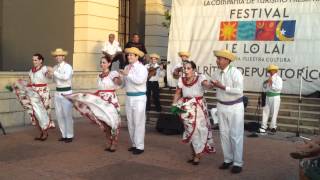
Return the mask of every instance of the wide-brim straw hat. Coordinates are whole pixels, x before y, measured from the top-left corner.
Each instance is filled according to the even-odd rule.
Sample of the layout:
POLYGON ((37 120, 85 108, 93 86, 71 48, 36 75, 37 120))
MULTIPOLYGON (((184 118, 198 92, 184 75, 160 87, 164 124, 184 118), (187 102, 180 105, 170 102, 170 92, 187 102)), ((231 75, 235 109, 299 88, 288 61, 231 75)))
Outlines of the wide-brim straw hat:
POLYGON ((237 59, 236 55, 235 55, 229 51, 227 50, 217 50, 213 51, 213 52, 216 57, 222 57, 230 60, 233 61, 237 60, 237 59))
POLYGON ((66 51, 65 51, 61 48, 57 48, 56 50, 51 52, 52 56, 65 56, 69 53, 66 51))
POLYGON ((132 47, 130 48, 126 48, 125 51, 126 55, 127 54, 131 53, 136 55, 140 57, 143 57, 144 55, 144 53, 137 48, 136 47, 132 47))
POLYGON ((149 55, 151 59, 152 58, 155 58, 159 60, 160 58, 160 56, 158 54, 154 53, 153 53, 149 55))
POLYGON ((191 54, 187 51, 181 51, 177 54, 181 57, 181 56, 185 56, 189 58, 191 54))
POLYGON ((278 71, 279 69, 279 67, 273 64, 270 64, 267 69, 267 71, 275 70, 278 71))

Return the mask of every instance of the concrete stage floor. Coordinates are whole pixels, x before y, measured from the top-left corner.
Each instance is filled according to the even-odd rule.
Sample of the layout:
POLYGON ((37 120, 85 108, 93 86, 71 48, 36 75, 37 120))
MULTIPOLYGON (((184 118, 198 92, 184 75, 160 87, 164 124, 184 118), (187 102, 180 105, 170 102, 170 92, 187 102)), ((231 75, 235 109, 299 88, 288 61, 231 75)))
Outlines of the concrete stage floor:
POLYGON ((37 134, 37 130, 33 127, 27 127, 16 129, 11 129, 6 136, 0 135, 0 179, 60 179, 128 179, 132 180, 137 179, 141 180, 158 179, 213 179, 220 180, 224 179, 231 180, 241 179, 246 180, 294 180, 298 179, 298 161, 289 157, 289 153, 295 150, 296 138, 285 138, 293 134, 283 133, 256 138, 245 138, 244 149, 244 167, 242 173, 235 175, 230 173, 230 170, 219 170, 218 167, 223 161, 218 131, 214 133, 215 137, 217 153, 203 156, 200 165, 196 166, 187 163, 190 153, 189 145, 181 143, 181 135, 168 136, 160 134, 155 131, 153 127, 147 127, 145 143, 145 153, 138 155, 133 155, 126 150, 130 145, 128 132, 126 127, 121 128, 118 150, 113 153, 104 151, 104 146, 105 140, 103 132, 95 125, 83 120, 79 120, 75 125, 75 138, 73 142, 68 144, 57 141, 60 134, 57 128, 49 131, 49 138, 46 142, 34 141, 33 139, 37 134))

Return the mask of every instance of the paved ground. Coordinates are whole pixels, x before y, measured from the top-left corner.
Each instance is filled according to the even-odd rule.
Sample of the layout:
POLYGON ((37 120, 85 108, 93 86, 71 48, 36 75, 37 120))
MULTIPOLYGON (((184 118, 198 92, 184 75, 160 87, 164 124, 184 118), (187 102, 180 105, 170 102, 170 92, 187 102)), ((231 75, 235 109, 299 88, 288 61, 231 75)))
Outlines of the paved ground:
POLYGON ((298 179, 298 162, 290 158, 288 154, 294 149, 295 143, 285 137, 289 134, 280 133, 276 136, 271 137, 249 138, 245 138, 244 153, 245 166, 242 173, 238 175, 233 175, 227 170, 223 171, 218 169, 223 160, 220 143, 217 132, 215 134, 217 146, 217 153, 208 155, 202 158, 199 166, 194 166, 186 163, 190 153, 189 146, 180 142, 180 136, 168 136, 157 133, 153 128, 149 127, 147 131, 145 144, 146 146, 145 153, 141 155, 133 155, 126 150, 130 146, 127 128, 123 128, 121 132, 118 150, 114 153, 107 152, 103 151, 104 147, 104 142, 103 135, 98 127, 86 121, 81 121, 75 124, 75 130, 76 138, 74 142, 67 144, 57 141, 59 135, 57 129, 50 131, 49 139, 44 142, 34 141, 33 138, 36 134, 35 128, 29 127, 18 130, 12 130, 5 136, 0 135, 0 179, 81 179, 128 179, 132 180, 137 179, 141 180, 148 179, 227 179, 234 180, 238 179, 249 180, 293 180, 298 179))

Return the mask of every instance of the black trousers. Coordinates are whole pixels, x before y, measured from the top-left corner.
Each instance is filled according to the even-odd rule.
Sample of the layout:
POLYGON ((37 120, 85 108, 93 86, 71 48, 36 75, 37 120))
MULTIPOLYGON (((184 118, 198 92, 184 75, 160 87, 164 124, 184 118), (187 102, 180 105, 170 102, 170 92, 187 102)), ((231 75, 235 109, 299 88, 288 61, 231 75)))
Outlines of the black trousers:
POLYGON ((158 81, 148 81, 147 84, 147 99, 146 110, 150 110, 151 104, 151 96, 152 94, 153 101, 155 105, 156 109, 156 111, 160 112, 161 111, 160 98, 160 92, 159 85, 158 81))

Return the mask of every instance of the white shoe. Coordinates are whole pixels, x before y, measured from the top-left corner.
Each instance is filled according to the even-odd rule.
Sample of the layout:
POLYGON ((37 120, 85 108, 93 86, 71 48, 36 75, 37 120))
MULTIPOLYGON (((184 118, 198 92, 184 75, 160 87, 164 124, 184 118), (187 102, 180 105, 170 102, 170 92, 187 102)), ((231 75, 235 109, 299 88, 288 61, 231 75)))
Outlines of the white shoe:
POLYGON ((262 134, 266 134, 266 129, 262 128, 259 128, 258 133, 262 134))

